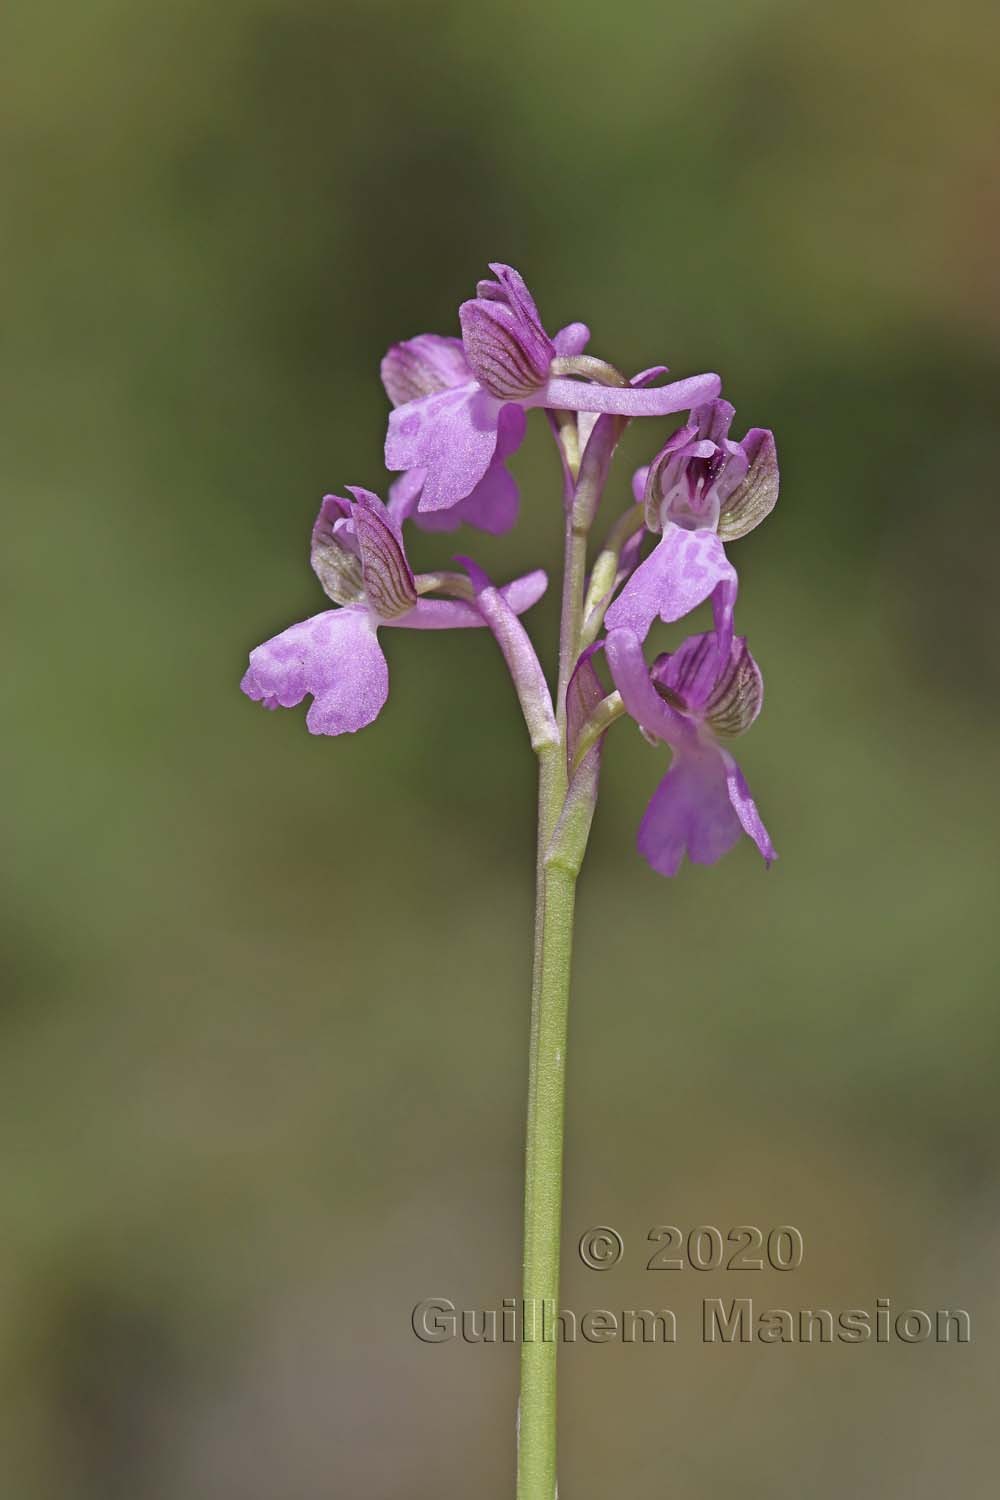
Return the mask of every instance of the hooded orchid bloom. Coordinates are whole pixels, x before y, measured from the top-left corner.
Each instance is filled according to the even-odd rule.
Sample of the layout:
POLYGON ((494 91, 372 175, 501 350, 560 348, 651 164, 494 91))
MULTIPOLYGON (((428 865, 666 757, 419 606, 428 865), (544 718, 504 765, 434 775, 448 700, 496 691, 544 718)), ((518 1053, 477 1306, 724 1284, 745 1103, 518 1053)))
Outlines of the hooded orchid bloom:
POLYGON ((755 843, 768 866, 777 856, 740 768, 718 737, 741 735, 757 717, 763 701, 763 679, 743 637, 732 638, 726 659, 720 659, 714 633, 688 637, 676 651, 659 656, 651 669, 647 667, 640 640, 632 630, 620 628, 609 633, 605 649, 611 673, 626 710, 649 738, 669 744, 673 751, 673 763, 649 802, 638 832, 638 850, 657 873, 675 875, 686 853, 693 863, 714 864, 746 833, 755 843))
MULTIPOLYGON (((324 497, 312 534, 311 564, 326 594, 338 606, 294 625, 252 651, 241 687, 246 695, 269 709, 297 706, 307 694, 313 698, 306 717, 307 728, 314 734, 335 735, 361 729, 376 719, 388 696, 388 667, 377 636, 381 626, 427 629, 482 627, 487 623, 475 604, 459 599, 421 598, 421 586, 434 587, 434 578, 415 577, 406 557, 399 523, 375 494, 358 487, 350 487, 351 500, 332 495, 324 497)), ((497 591, 515 616, 531 607, 544 593, 548 579, 539 569, 497 591)))
POLYGON ((727 660, 733 636, 733 612, 738 586, 736 572, 725 553, 723 542, 741 537, 765 519, 777 501, 779 478, 773 434, 765 429, 751 429, 740 443, 728 437, 735 409, 725 400, 715 399, 693 410, 690 421, 674 433, 648 468, 638 470, 632 483, 636 500, 644 506, 647 529, 663 534, 651 555, 637 567, 605 616, 609 630, 626 628, 644 641, 655 618, 674 623, 711 597, 722 662, 727 660))
POLYGON ((393 405, 385 447, 386 467, 407 474, 392 491, 395 511, 430 529, 453 530, 461 521, 498 534, 509 529, 517 515, 518 491, 504 464, 523 441, 528 408, 626 416, 666 416, 712 400, 720 390, 719 376, 709 373, 648 390, 624 383, 607 385, 585 377, 611 369, 581 356, 590 334, 584 324, 572 323, 550 337, 542 326, 536 305, 519 273, 506 265, 495 263, 490 266, 497 279, 480 281, 476 297, 460 306, 461 339, 425 334, 392 346, 381 363, 382 382, 393 405))

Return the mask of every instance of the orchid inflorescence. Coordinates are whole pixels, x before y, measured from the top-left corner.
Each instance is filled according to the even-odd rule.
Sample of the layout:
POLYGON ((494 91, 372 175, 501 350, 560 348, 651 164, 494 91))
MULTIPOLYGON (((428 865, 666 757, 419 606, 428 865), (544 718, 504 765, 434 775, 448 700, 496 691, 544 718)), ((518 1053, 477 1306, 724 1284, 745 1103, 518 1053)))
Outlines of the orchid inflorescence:
POLYGON ((722 742, 747 730, 761 710, 762 677, 744 639, 733 632, 738 577, 724 547, 762 522, 777 501, 778 473, 773 435, 755 427, 739 442, 729 436, 734 413, 713 373, 657 385, 666 368, 657 366, 628 379, 613 366, 584 353, 590 331, 576 322, 549 337, 521 275, 500 263, 459 311, 461 338, 422 334, 390 347, 380 369, 391 407, 385 449, 386 468, 395 473, 386 504, 366 488, 324 497, 312 534, 311 562, 333 607, 291 627, 252 651, 242 690, 267 708, 292 707, 311 695, 306 724, 313 734, 335 735, 360 729, 376 719, 388 696, 388 670, 377 632, 384 626, 427 630, 487 626, 502 647, 536 751, 557 749, 564 760, 564 813, 582 801, 592 810, 604 737, 617 718, 631 717, 648 740, 671 749, 672 763, 654 793, 639 828, 638 847, 655 871, 673 876, 685 854, 695 863, 714 864, 746 832, 769 864, 776 854, 738 764, 722 742), (453 531, 462 523, 494 535, 516 524, 520 495, 507 463, 521 444, 532 407, 546 412, 562 464, 567 534, 585 549, 618 441, 630 419, 684 415, 684 420, 633 479, 633 504, 615 521, 576 602, 564 600, 560 682, 553 698, 520 616, 542 596, 548 580, 540 569, 495 589, 477 564, 460 558, 461 569, 414 575, 402 535, 407 524, 429 531, 453 531), (647 664, 643 648, 655 620, 678 622, 708 600, 714 626, 647 664), (613 685, 608 692, 595 669, 602 653, 613 685))
MULTIPOLYGON (((385 447, 386 468, 395 473, 386 504, 366 488, 324 497, 312 534, 311 566, 334 607, 289 628, 252 652, 242 691, 268 708, 295 706, 311 695, 306 724, 313 733, 333 735, 359 730, 377 718, 388 696, 388 669, 377 634, 382 627, 490 629, 509 669, 539 766, 538 827, 525 1167, 523 1305, 558 1306, 566 1047, 576 883, 594 815, 604 741, 613 723, 631 717, 649 742, 668 745, 673 755, 639 826, 638 847, 655 871, 673 876, 684 858, 712 865, 747 832, 769 865, 776 855, 742 773, 723 741, 748 729, 761 710, 762 674, 733 623, 739 581, 724 546, 760 523, 777 502, 778 473, 772 433, 752 428, 740 442, 729 437, 734 413, 713 373, 657 385, 667 371, 659 365, 628 379, 614 366, 584 353, 590 331, 577 322, 549 337, 520 275, 499 263, 460 309, 461 338, 423 334, 390 347, 381 364, 382 381, 392 405, 385 447), (507 464, 523 439, 531 408, 545 411, 563 468, 564 547, 558 678, 553 694, 520 616, 544 594, 548 578, 540 569, 496 588, 476 561, 458 556, 458 569, 415 575, 406 556, 403 528, 453 532, 461 523, 498 535, 514 527, 520 496, 507 464), (618 442, 632 418, 680 416, 683 420, 633 480, 633 501, 614 522, 588 573, 588 543, 618 442), (694 634, 649 664, 644 649, 655 619, 676 623, 707 602, 713 629, 694 634), (603 660, 610 685, 597 672, 603 660)), ((522 1341, 517 1433, 517 1500, 556 1500, 556 1344, 531 1338, 522 1341)))

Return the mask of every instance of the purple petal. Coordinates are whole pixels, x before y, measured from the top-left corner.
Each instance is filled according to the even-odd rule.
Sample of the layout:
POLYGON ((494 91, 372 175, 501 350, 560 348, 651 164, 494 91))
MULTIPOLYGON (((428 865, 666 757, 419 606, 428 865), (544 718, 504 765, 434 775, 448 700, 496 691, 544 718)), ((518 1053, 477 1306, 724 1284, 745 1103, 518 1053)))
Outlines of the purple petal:
POLYGON ((305 720, 311 733, 330 735, 356 731, 375 720, 388 695, 387 663, 376 638, 376 624, 367 609, 350 606, 321 613, 293 626, 250 652, 250 666, 240 685, 243 692, 269 709, 297 706, 308 693, 314 697, 305 720))
MULTIPOLYGON (((390 626, 419 629, 442 629, 483 627, 486 623, 478 607, 465 601, 433 598, 420 598, 408 614, 384 623, 390 626)), ((521 614, 533 606, 543 595, 547 586, 547 575, 540 569, 512 581, 497 591, 505 604, 516 614, 521 614)))
POLYGON ((523 399, 526 406, 617 414, 629 417, 662 416, 685 410, 712 398, 721 388, 720 376, 713 374, 705 374, 677 381, 664 386, 645 389, 633 387, 612 387, 565 377, 550 378, 542 389, 523 399))
POLYGON ((639 468, 634 472, 632 480, 632 491, 635 502, 641 505, 644 501, 650 465, 646 465, 639 468))
POLYGON ((385 466, 392 471, 425 469, 420 506, 422 513, 448 508, 469 495, 482 480, 497 448, 499 419, 503 405, 474 382, 408 403, 391 412, 385 447, 385 466))
POLYGON ((556 351, 553 343, 539 326, 526 320, 515 310, 501 302, 480 298, 463 303, 459 310, 466 358, 477 379, 493 396, 506 400, 518 400, 536 391, 546 381, 551 363, 556 351))
POLYGON ((647 733, 677 748, 695 744, 698 736, 694 725, 666 703, 653 686, 639 639, 630 629, 614 629, 606 637, 605 648, 610 671, 628 713, 647 733))
POLYGON ((720 660, 717 641, 714 631, 687 637, 675 652, 662 653, 653 664, 650 675, 655 686, 663 688, 680 701, 685 711, 699 715, 714 692, 720 675, 720 660))
POLYGON ((704 720, 716 735, 738 736, 746 731, 759 715, 763 700, 763 678, 744 637, 733 638, 728 657, 721 657, 715 632, 688 637, 674 653, 663 653, 652 666, 651 675, 654 684, 679 698, 686 709, 704 720))
MULTIPOLYGON (((598 499, 603 492, 610 463, 616 447, 628 425, 628 419, 616 414, 585 412, 576 417, 581 454, 576 490, 578 495, 588 492, 598 499)), ((663 372, 663 367, 657 366, 638 373, 629 383, 633 389, 642 389, 663 372)))
POLYGON ((380 620, 387 621, 408 611, 416 601, 417 593, 413 575, 406 557, 399 523, 375 494, 360 487, 350 486, 350 490, 355 499, 354 520, 360 553, 366 598, 380 620))
POLYGON ((381 363, 382 383, 391 402, 397 407, 417 399, 469 382, 473 376, 466 360, 461 339, 424 334, 390 347, 381 363))
POLYGON ((506 467, 506 461, 517 449, 523 440, 526 423, 525 414, 519 406, 511 403, 502 407, 499 413, 496 450, 483 478, 467 497, 446 510, 424 510, 419 500, 424 476, 421 470, 411 471, 419 476, 415 499, 408 515, 420 529, 432 532, 453 532, 462 523, 494 535, 501 535, 510 530, 516 522, 519 506, 519 491, 517 483, 506 467))
POLYGON ((712 593, 711 600, 714 630, 721 657, 724 661, 731 648, 734 637, 734 612, 738 589, 738 580, 734 569, 732 576, 721 581, 712 593))
POLYGON ((413 469, 404 473, 390 484, 388 493, 387 510, 400 528, 404 522, 414 518, 422 490, 424 479, 424 472, 420 469, 413 469))
POLYGON ((521 325, 546 338, 537 307, 520 273, 504 263, 490 263, 490 268, 497 278, 496 282, 484 278, 477 284, 477 300, 500 304, 510 310, 521 325))
POLYGON ((697 435, 697 424, 693 418, 672 433, 649 465, 633 475, 633 492, 644 505, 647 527, 655 533, 663 529, 662 511, 665 495, 676 486, 686 472, 689 461, 701 451, 710 456, 715 450, 711 443, 700 444, 697 435), (641 494, 636 488, 640 473, 643 477, 641 494))
POLYGON ((717 536, 709 530, 686 531, 668 522, 661 539, 651 555, 637 568, 607 612, 606 622, 609 630, 627 628, 644 640, 655 617, 669 623, 683 618, 718 590, 717 609, 721 650, 727 654, 732 628, 732 610, 737 588, 737 576, 717 536))
POLYGON ((728 751, 720 748, 719 753, 724 764, 729 799, 743 829, 757 846, 768 867, 778 857, 765 826, 761 818, 740 767, 728 751))
POLYGON ((575 357, 583 352, 590 338, 590 331, 586 324, 576 322, 565 326, 554 335, 552 341, 557 355, 564 357, 575 357))
POLYGON ((698 429, 698 436, 720 446, 726 442, 735 413, 735 409, 729 401, 722 399, 715 399, 692 411, 692 418, 698 429))
POLYGON ((733 847, 741 835, 741 822, 730 799, 726 768, 721 752, 712 746, 695 750, 677 753, 672 766, 655 791, 641 822, 637 839, 638 849, 654 870, 667 877, 676 874, 685 854, 696 864, 714 864, 733 847))

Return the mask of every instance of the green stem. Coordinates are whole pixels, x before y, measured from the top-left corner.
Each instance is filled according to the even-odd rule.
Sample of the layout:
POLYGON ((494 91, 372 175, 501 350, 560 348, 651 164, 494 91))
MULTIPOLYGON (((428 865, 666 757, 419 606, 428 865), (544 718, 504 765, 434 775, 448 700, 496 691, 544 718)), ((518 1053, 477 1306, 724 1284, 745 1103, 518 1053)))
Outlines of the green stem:
POLYGON ((532 1034, 532 1056, 526 1162, 522 1328, 517 1500, 554 1500, 556 1492, 556 1343, 541 1333, 551 1331, 552 1317, 545 1318, 550 1329, 543 1329, 543 1309, 558 1310, 565 1088, 565 1062, 576 873, 559 863, 549 863, 544 868, 536 1016, 532 1034))
POLYGON ((566 1043, 576 881, 590 819, 578 820, 583 834, 555 847, 552 840, 567 802, 566 689, 580 649, 588 529, 574 522, 571 510, 566 525, 556 718, 559 730, 558 744, 539 747, 539 795, 535 930, 526 1144, 522 1328, 517 1490, 518 1500, 554 1500, 556 1493, 556 1342, 542 1335, 543 1308, 558 1309, 564 1122, 566 1043))

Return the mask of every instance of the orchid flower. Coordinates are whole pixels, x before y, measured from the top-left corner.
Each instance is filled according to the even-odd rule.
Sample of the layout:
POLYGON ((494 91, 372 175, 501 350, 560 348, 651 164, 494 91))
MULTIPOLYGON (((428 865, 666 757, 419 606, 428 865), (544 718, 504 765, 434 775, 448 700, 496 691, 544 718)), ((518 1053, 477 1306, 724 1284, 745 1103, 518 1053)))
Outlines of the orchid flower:
POLYGON ((397 513, 431 529, 453 529, 462 521, 495 534, 508 530, 517 517, 517 486, 504 465, 523 440, 528 408, 630 417, 671 415, 713 399, 721 385, 715 374, 697 376, 652 389, 636 388, 605 363, 582 355, 590 332, 581 322, 568 325, 551 337, 545 332, 534 301, 520 275, 510 267, 495 262, 490 266, 497 279, 480 281, 476 296, 459 307, 462 339, 425 334, 392 346, 381 363, 382 381, 393 406, 385 446, 386 468, 406 473, 406 485, 393 490, 397 513))
POLYGON ((720 660, 716 635, 709 633, 688 637, 675 652, 660 655, 649 670, 637 635, 626 628, 610 631, 606 643, 607 662, 626 711, 654 741, 667 743, 673 750, 673 763, 652 797, 638 831, 638 849, 654 870, 668 877, 676 874, 685 853, 693 863, 713 864, 731 849, 744 831, 754 841, 768 866, 777 856, 739 766, 718 738, 742 734, 757 719, 763 700, 763 679, 743 637, 732 638, 726 660, 720 660))
POLYGON ((752 428, 739 444, 728 437, 735 409, 726 401, 717 398, 693 410, 690 421, 673 434, 649 466, 635 472, 632 491, 644 509, 647 529, 663 534, 650 556, 637 567, 605 615, 608 630, 627 628, 644 641, 655 618, 674 623, 711 597, 721 661, 727 660, 733 636, 733 614, 738 585, 736 572, 726 555, 723 542, 741 537, 767 517, 777 501, 779 477, 772 432, 752 428))
MULTIPOLYGON (((364 728, 378 716, 388 696, 388 667, 377 636, 382 626, 422 629, 481 627, 487 624, 476 605, 463 599, 421 598, 421 588, 439 586, 440 575, 414 576, 407 559, 399 525, 376 495, 360 487, 349 487, 352 501, 331 494, 324 497, 312 534, 311 564, 326 594, 338 606, 292 626, 253 650, 240 688, 267 709, 297 706, 307 694, 313 697, 305 721, 313 734, 336 735, 364 728)), ((518 579, 499 592, 515 615, 527 610, 541 597, 547 585, 546 573, 537 570, 518 579)), ((472 599, 473 585, 463 579, 457 583, 472 599)))

